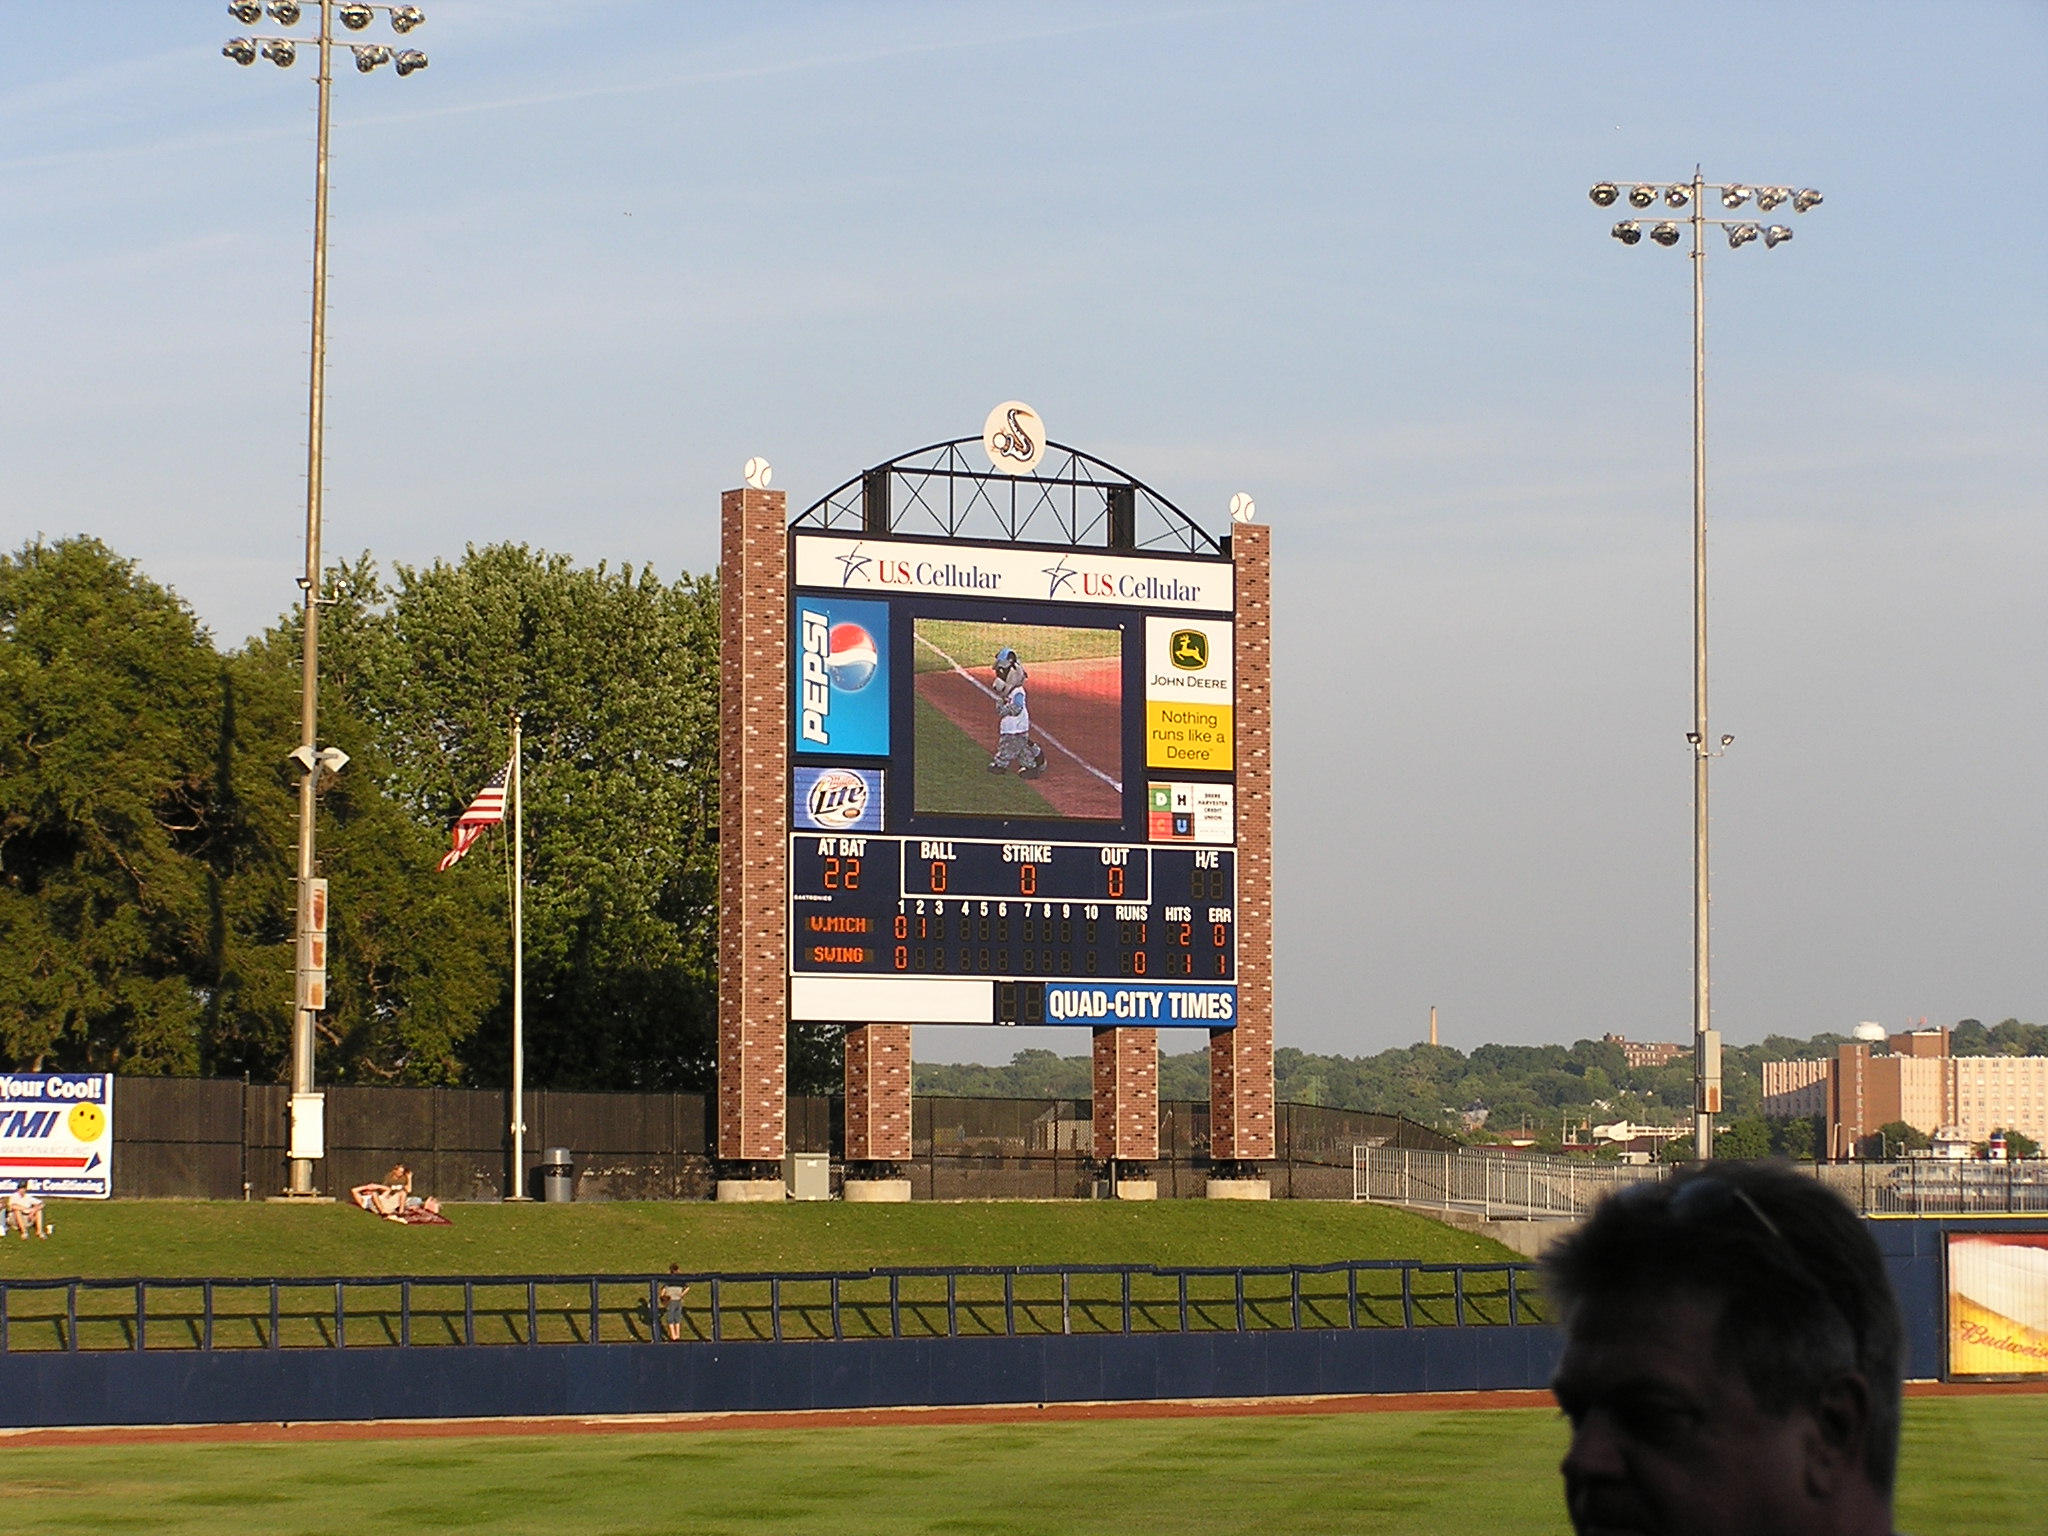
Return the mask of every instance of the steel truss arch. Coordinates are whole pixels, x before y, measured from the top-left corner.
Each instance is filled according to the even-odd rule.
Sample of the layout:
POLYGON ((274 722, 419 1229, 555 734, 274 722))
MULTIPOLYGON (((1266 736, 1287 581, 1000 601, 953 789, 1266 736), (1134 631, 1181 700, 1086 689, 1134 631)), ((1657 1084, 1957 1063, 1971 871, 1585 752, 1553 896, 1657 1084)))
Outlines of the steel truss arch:
POLYGON ((856 531, 874 535, 1089 547, 1227 559, 1229 547, 1161 493, 1117 467, 1069 445, 1048 442, 1044 458, 1033 473, 1009 474, 972 462, 983 450, 978 435, 927 445, 860 472, 812 504, 790 522, 792 529, 856 531))

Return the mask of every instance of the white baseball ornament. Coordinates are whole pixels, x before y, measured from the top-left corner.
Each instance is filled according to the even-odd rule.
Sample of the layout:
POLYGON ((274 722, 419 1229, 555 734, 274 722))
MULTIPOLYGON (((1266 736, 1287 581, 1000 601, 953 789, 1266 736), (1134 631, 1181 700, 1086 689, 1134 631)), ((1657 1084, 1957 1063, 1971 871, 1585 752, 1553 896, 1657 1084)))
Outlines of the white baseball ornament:
POLYGON ((1234 523, 1250 523, 1256 515, 1256 505, 1252 497, 1246 493, 1240 492, 1233 495, 1229 504, 1230 517, 1234 523))
POLYGON ((743 476, 746 486, 763 491, 768 488, 772 479, 772 467, 767 459, 757 456, 748 458, 743 469, 743 476))

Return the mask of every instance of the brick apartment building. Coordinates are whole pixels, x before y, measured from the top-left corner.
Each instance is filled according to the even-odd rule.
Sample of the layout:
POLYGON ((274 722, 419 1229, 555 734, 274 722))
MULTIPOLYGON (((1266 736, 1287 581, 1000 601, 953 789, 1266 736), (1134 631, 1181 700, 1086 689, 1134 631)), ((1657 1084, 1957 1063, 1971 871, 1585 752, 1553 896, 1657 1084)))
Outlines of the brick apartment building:
POLYGON ((1947 1130, 1950 1139, 1968 1143, 1985 1142, 1996 1129, 2017 1129, 2036 1141, 2048 1143, 2048 1057, 1953 1057, 1947 1030, 1927 1029, 1892 1035, 1882 1047, 1867 1043, 1844 1044, 1833 1059, 1763 1063, 1763 1112, 1767 1117, 1825 1115, 1829 1156, 1852 1157, 1859 1142, 1883 1125, 1900 1120, 1929 1136, 1947 1130))
POLYGON ((1627 1067, 1631 1070, 1662 1067, 1691 1053, 1691 1046, 1674 1043, 1631 1041, 1619 1034, 1608 1033, 1602 1036, 1603 1043, 1613 1044, 1621 1049, 1627 1067))

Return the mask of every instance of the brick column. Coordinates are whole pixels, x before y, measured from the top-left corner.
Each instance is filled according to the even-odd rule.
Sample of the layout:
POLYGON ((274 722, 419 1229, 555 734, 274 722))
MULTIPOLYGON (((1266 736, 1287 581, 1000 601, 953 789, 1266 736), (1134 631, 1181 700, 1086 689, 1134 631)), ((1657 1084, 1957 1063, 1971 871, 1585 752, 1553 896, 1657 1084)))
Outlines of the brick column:
POLYGON ((1158 1064, 1157 1029, 1147 1027, 1107 1027, 1093 1031, 1093 1150, 1097 1160, 1150 1164, 1158 1158, 1158 1064))
POLYGON ((788 566, 784 492, 745 489, 722 495, 721 608, 719 1048, 717 1149, 726 1175, 719 1183, 720 1199, 781 1198, 779 1161, 786 1146, 787 912, 788 566))
MULTIPOLYGON (((1237 934, 1238 1011, 1236 1028, 1210 1032, 1211 1156, 1219 1164, 1249 1164, 1275 1157, 1272 979, 1272 811, 1270 639, 1270 529, 1247 522, 1232 527, 1237 607, 1234 629, 1236 762, 1235 812, 1237 839, 1235 911, 1237 934)), ((1220 1167, 1212 1184, 1237 1185, 1256 1179, 1256 1169, 1220 1167)), ((1211 1194, 1256 1192, 1212 1187, 1211 1194)))
POLYGON ((850 1179, 868 1176, 879 1170, 855 1170, 855 1164, 891 1164, 907 1162, 912 1157, 911 1092, 911 1025, 867 1023, 848 1026, 845 1035, 845 1155, 850 1179))

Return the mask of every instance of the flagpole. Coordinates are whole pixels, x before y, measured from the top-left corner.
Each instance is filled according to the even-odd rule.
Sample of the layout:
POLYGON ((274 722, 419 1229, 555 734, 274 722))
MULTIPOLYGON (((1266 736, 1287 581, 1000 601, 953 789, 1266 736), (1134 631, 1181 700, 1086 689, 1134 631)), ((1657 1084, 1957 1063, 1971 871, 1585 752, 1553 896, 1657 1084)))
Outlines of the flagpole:
POLYGON ((513 808, 512 955, 513 977, 512 1004, 512 1093, 511 1130, 513 1146, 512 1175, 513 1190, 509 1199, 526 1200, 524 1153, 525 1124, 523 1112, 524 1066, 523 1012, 523 788, 521 718, 514 713, 511 731, 511 777, 513 808))

